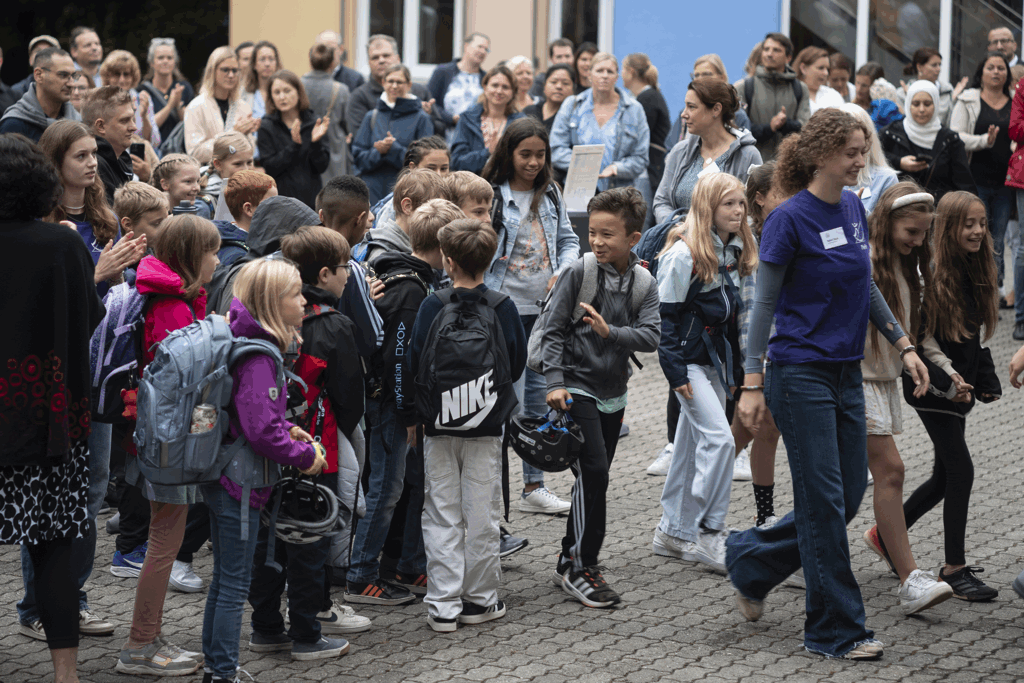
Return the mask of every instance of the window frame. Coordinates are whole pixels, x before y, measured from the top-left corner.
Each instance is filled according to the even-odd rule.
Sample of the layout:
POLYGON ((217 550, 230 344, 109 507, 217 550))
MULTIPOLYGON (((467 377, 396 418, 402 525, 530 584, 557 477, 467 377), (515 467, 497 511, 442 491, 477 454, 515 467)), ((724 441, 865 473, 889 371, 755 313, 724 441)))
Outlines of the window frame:
MULTIPOLYGON (((598 38, 597 42, 599 50, 614 54, 614 16, 615 0, 598 0, 598 38)), ((550 0, 548 7, 548 42, 561 38, 563 34, 561 20, 563 7, 563 0, 550 0)))
MULTIPOLYGON (((421 0, 403 0, 403 40, 400 47, 403 63, 408 67, 414 80, 426 82, 430 77, 438 64, 419 62, 419 23, 421 0)), ((368 39, 370 35, 370 3, 374 0, 357 0, 356 13, 357 38, 355 48, 355 68, 366 74, 369 70, 369 64, 367 55, 368 39)), ((461 53, 461 44, 465 31, 466 0, 454 0, 453 34, 452 55, 457 59, 461 53)))

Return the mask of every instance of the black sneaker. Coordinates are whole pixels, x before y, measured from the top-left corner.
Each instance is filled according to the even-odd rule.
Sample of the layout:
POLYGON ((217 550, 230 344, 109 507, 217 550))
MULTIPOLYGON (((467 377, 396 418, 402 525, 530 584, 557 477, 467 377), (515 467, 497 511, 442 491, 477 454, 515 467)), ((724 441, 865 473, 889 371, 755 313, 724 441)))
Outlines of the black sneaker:
POLYGON ((415 595, 405 588, 384 579, 379 578, 372 582, 362 583, 349 582, 345 594, 345 600, 349 603, 356 603, 394 606, 416 601, 415 595))
POLYGON ((561 586, 564 575, 572 566, 572 558, 565 556, 560 552, 557 558, 555 574, 553 578, 557 586, 561 586))
POLYGON ((948 583, 954 592, 953 597, 963 600, 973 602, 991 601, 998 596, 998 591, 988 586, 974 575, 984 571, 983 567, 971 566, 966 566, 961 569, 947 574, 940 569, 939 580, 948 583))
POLYGON ((495 604, 488 607, 483 607, 474 603, 463 600, 462 607, 462 611, 458 617, 458 621, 463 624, 478 624, 503 617, 506 613, 505 603, 499 599, 495 604))
POLYGON ((414 594, 422 596, 426 595, 428 586, 428 577, 424 574, 415 575, 409 574, 401 574, 396 571, 387 571, 382 568, 380 572, 381 577, 406 589, 414 594))
POLYGON ((596 608, 603 608, 612 606, 621 602, 620 596, 608 585, 597 566, 577 570, 570 568, 563 577, 562 587, 565 592, 586 606, 596 608))
POLYGON ((1024 341, 1024 322, 1016 323, 1012 335, 1014 339, 1020 341, 1024 341))
POLYGON ((516 537, 508 533, 504 527, 500 527, 500 557, 505 558, 523 549, 528 546, 528 539, 516 537))

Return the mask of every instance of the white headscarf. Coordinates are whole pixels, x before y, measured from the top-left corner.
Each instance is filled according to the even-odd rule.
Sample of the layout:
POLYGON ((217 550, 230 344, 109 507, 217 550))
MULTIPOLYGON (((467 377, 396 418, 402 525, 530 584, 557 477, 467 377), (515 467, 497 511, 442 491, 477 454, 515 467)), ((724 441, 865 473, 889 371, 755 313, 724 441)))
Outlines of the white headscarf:
POLYGON ((930 150, 934 147, 935 139, 941 127, 939 112, 939 94, 937 86, 933 83, 925 79, 917 79, 908 88, 905 102, 907 111, 904 121, 904 127, 910 140, 916 145, 926 150, 930 150), (923 125, 917 123, 913 118, 910 112, 913 99, 918 92, 924 92, 931 97, 934 105, 932 117, 929 122, 923 125))

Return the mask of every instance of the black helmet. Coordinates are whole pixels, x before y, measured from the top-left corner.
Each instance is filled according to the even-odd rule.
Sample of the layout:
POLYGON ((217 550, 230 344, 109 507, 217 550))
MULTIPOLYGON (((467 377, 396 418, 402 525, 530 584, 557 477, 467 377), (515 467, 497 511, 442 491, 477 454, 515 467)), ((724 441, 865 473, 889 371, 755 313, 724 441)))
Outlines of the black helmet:
POLYGON ((270 528, 277 538, 293 544, 309 544, 342 530, 339 501, 332 490, 307 478, 295 478, 287 477, 279 480, 273 487, 270 498, 261 511, 261 523, 270 528))
POLYGON ((509 423, 509 441, 514 451, 527 463, 545 472, 559 472, 570 468, 578 459, 584 440, 581 430, 568 414, 561 411, 551 411, 557 413, 552 420, 550 411, 547 416, 538 418, 521 415, 514 416, 509 423))

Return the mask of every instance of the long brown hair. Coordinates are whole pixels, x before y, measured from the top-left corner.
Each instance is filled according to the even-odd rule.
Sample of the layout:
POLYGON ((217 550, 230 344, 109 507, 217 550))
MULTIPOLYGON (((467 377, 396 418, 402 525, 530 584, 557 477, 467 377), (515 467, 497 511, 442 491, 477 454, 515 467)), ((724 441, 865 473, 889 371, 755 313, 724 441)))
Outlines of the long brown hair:
MULTIPOLYGON (((518 108, 516 104, 516 100, 518 92, 518 87, 516 79, 513 73, 503 64, 499 64, 488 71, 483 77, 481 81, 481 86, 484 87, 494 78, 498 76, 504 76, 510 83, 512 92, 511 97, 506 105, 504 115, 508 117, 517 112, 518 108)), ((485 117, 488 112, 488 108, 486 92, 482 92, 476 101, 483 107, 483 114, 485 117)))
MULTIPOLYGON (((922 246, 914 248, 909 255, 902 255, 896 246, 894 236, 896 221, 916 215, 932 215, 933 200, 917 202, 895 209, 891 208, 897 199, 912 194, 926 192, 914 182, 899 182, 883 193, 868 220, 871 251, 872 277, 895 317, 904 328, 912 344, 921 324, 921 301, 922 291, 930 290, 932 285, 930 234, 925 237, 922 246), (904 311, 898 283, 897 273, 902 275, 908 286, 910 294, 910 311, 904 311)), ((870 343, 873 354, 877 356, 881 347, 879 330, 872 326, 870 343)))
MULTIPOLYGON (((699 179, 693 191, 691 208, 683 224, 672 229, 666 238, 665 247, 659 255, 663 254, 680 239, 684 240, 690 249, 693 260, 693 274, 705 283, 713 282, 720 266, 712 239, 712 232, 715 228, 714 215, 723 198, 731 191, 739 191, 746 205, 745 187, 739 179, 727 173, 710 173, 699 179)), ((743 245, 738 264, 739 272, 742 277, 748 276, 756 270, 758 263, 758 248, 744 214, 741 224, 740 235, 743 245)))
POLYGON ((985 341, 993 335, 998 320, 997 283, 991 234, 986 230, 979 253, 968 253, 960 246, 960 233, 966 223, 969 209, 982 201, 975 195, 964 191, 954 191, 946 194, 939 202, 936 213, 934 242, 935 264, 931 287, 925 291, 924 308, 926 333, 955 343, 971 338, 980 331, 966 320, 967 306, 964 297, 963 277, 968 276, 985 330, 985 341))
POLYGON ((200 280, 203 259, 206 254, 219 250, 221 242, 219 232, 214 224, 209 220, 186 214, 168 217, 162 223, 153 245, 154 255, 181 277, 185 300, 193 301, 198 297, 203 286, 200 280))
MULTIPOLYGON (((102 179, 98 172, 93 184, 85 190, 85 203, 84 214, 92 227, 97 243, 101 248, 117 236, 118 228, 118 221, 107 200, 102 179)), ((89 128, 80 122, 67 120, 60 120, 47 127, 38 143, 41 151, 51 160, 63 184, 62 169, 64 158, 73 144, 81 139, 93 136, 89 128)), ((44 220, 56 223, 69 218, 63 206, 59 204, 44 220)))

